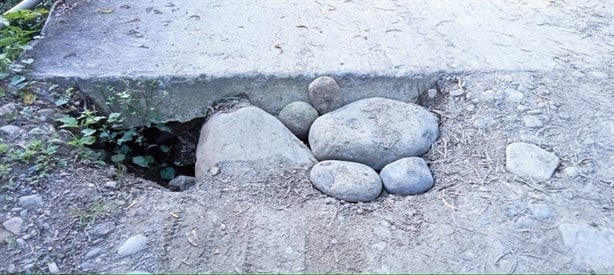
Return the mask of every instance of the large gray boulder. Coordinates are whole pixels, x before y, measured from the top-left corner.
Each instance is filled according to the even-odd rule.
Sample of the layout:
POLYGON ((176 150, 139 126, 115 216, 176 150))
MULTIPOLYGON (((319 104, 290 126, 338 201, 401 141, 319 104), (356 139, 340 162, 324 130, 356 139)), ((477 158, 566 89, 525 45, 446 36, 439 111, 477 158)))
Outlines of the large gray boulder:
POLYGON ((378 175, 374 170, 367 166, 359 163, 332 160, 330 161, 324 161, 317 164, 311 169, 310 175, 310 179, 313 185, 319 190, 328 195, 344 201, 353 202, 369 202, 377 198, 382 190, 382 183, 378 175))
POLYGON ((341 108, 321 116, 312 124, 309 135, 309 143, 313 153, 318 160, 343 160, 363 163, 377 170, 381 169, 386 165, 401 158, 423 155, 427 151, 438 136, 438 120, 432 113, 417 105, 384 98, 368 98, 351 103, 341 108))
POLYGON ((256 180, 268 179, 272 175, 281 175, 287 172, 292 172, 296 169, 308 169, 317 162, 307 147, 275 117, 254 106, 248 106, 228 112, 220 112, 211 116, 202 128, 196 154, 195 177, 198 182, 209 175, 210 171, 219 170, 223 173, 232 169, 232 173, 244 175, 248 174, 256 180))

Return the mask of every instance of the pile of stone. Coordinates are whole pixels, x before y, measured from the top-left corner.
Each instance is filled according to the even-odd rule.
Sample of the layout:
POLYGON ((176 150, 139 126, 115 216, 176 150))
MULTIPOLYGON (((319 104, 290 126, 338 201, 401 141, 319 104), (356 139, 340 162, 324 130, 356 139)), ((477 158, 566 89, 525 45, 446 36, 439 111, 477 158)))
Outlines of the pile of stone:
POLYGON ((368 202, 377 198, 384 188, 390 194, 411 195, 423 193, 433 186, 433 177, 425 161, 418 157, 427 152, 438 135, 438 120, 432 113, 417 105, 384 98, 366 98, 343 106, 342 92, 335 80, 329 77, 320 77, 313 81, 308 88, 310 102, 292 102, 282 109, 277 118, 254 106, 243 107, 233 111, 216 113, 203 126, 197 152, 196 176, 198 180, 218 173, 224 163, 237 162, 244 163, 242 173, 249 173, 258 180, 266 181, 269 177, 301 169, 309 171, 309 177, 314 187, 326 194, 341 200, 352 202, 368 202), (250 165, 263 163, 272 168, 255 173, 250 165), (308 141, 308 147, 301 140, 308 141))

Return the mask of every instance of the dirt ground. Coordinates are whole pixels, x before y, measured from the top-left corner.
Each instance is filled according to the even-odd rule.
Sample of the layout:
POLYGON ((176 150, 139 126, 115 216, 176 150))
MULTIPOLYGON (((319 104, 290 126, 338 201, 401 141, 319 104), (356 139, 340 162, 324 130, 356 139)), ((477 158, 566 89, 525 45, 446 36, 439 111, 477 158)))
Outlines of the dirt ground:
MULTIPOLYGON (((14 178, 1 183, 0 223, 17 216, 24 220, 18 235, 0 229, 4 241, 0 246, 0 273, 58 271, 63 273, 160 272, 192 273, 201 272, 462 272, 515 273, 540 272, 614 272, 614 98, 614 45, 610 43, 613 54, 602 59, 600 64, 586 64, 582 54, 563 52, 557 57, 558 67, 537 72, 501 72, 443 75, 434 99, 424 93, 419 103, 441 116, 440 136, 425 157, 435 177, 435 186, 423 195, 402 197, 384 194, 372 203, 346 203, 330 198, 313 188, 302 170, 264 182, 253 182, 249 174, 233 175, 234 164, 220 167, 220 173, 183 192, 171 192, 154 183, 129 174, 124 177, 113 167, 75 157, 74 152, 61 146, 56 158, 66 160, 66 165, 54 168, 46 179, 32 183, 26 166, 13 166, 14 178), (519 141, 535 144, 557 155, 562 161, 551 179, 537 181, 512 175, 505 170, 505 149, 508 144, 519 141), (129 237, 142 234, 148 239, 143 249, 132 255, 120 256, 117 250, 129 237), (40 193, 45 206, 24 213, 17 198, 40 193), (526 116, 536 118, 543 124, 526 127, 526 116), (116 188, 108 182, 121 183, 116 188)), ((569 21, 588 34, 603 36, 604 40, 614 41, 606 25, 592 24, 609 20, 587 10, 576 14, 580 19, 569 21)), ((18 108, 17 115, 9 120, 4 116, 2 125, 11 124, 27 130, 43 122, 23 113, 24 103, 6 96, 0 100, 1 105, 14 101, 18 108)), ((5 138, 3 142, 18 146, 25 140, 5 138)), ((262 164, 253 168, 253 174, 272 167, 262 164)), ((34 110, 50 107, 41 102, 34 110)))
MULTIPOLYGON (((16 198, 36 190, 46 205, 26 216, 22 232, 10 239, 29 237, 21 244, 0 247, 0 272, 23 272, 27 266, 34 272, 49 272, 49 263, 54 262, 62 272, 442 272, 614 272, 614 210, 614 132, 612 70, 562 70, 543 72, 474 74, 442 77, 437 98, 423 97, 421 104, 441 115, 440 137, 425 156, 435 178, 435 186, 424 195, 403 197, 384 195, 372 203, 344 203, 328 197, 311 187, 302 171, 265 182, 250 182, 250 175, 232 175, 232 165, 219 167, 222 173, 184 192, 170 192, 151 182, 128 175, 119 191, 104 186, 107 181, 118 181, 115 169, 84 161, 72 162, 52 174, 48 180, 35 186, 23 186, 3 191, 2 217, 15 217, 16 198), (516 141, 533 143, 557 155, 562 161, 552 179, 539 181, 513 176, 505 171, 505 146, 516 141), (118 256, 117 249, 128 237, 143 233, 147 238, 146 248, 132 256, 118 256), (89 211, 97 204, 104 207, 93 219, 80 223, 74 209, 89 211), (523 123, 523 116, 535 115, 544 123, 540 128, 526 128, 523 123), (97 225, 110 222, 110 233, 101 236, 92 233, 97 225), (450 91, 458 88, 459 79, 463 86, 462 96, 451 96, 450 91), (509 93, 523 93, 522 101, 510 100, 509 93), (575 228, 575 235, 568 237, 561 228, 575 228), (98 248, 98 256, 86 260, 85 255, 98 248), (545 208, 551 210, 545 215, 538 210, 545 208)), ((268 167, 254 167, 254 173, 268 167)))

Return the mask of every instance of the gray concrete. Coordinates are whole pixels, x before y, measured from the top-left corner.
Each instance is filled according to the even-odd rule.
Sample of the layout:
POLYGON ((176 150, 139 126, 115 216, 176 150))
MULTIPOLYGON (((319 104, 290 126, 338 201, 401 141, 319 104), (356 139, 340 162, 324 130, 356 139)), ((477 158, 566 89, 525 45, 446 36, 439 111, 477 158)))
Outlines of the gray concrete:
MULTIPOLYGON (((561 58, 577 58, 587 64, 599 64, 612 50, 607 38, 576 22, 563 23, 574 10, 564 4, 547 1, 373 1, 217 1, 121 0, 87 1, 68 0, 52 15, 45 32, 45 38, 39 41, 30 54, 34 59, 31 75, 36 78, 75 82, 100 103, 108 94, 101 93, 110 83, 121 87, 124 81, 159 80, 159 84, 144 95, 154 100, 146 103, 161 112, 163 119, 185 121, 204 114, 208 106, 217 98, 242 93, 247 94, 254 104, 276 114, 284 105, 297 100, 307 101, 307 84, 317 76, 329 75, 335 78, 343 90, 345 104, 364 97, 381 96, 409 102, 415 101, 418 93, 430 89, 441 72, 547 70, 557 67, 561 58)), ((612 13, 613 6, 598 2, 605 16, 612 13)))

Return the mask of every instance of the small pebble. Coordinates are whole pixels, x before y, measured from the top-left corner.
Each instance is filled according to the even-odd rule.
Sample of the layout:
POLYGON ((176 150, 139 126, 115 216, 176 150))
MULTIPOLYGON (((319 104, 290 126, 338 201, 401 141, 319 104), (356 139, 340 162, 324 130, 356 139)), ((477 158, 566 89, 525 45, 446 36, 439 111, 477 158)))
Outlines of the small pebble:
POLYGON ((55 274, 59 273, 59 269, 56 263, 55 262, 51 262, 49 263, 48 264, 48 269, 50 273, 55 274))
POLYGON ((41 136, 46 134, 46 131, 38 127, 36 127, 28 131, 28 135, 37 136, 41 136))
POLYGON ((449 92, 449 95, 455 97, 461 96, 466 92, 462 89, 454 89, 449 92))
POLYGON ((21 129, 21 128, 18 127, 14 125, 6 125, 1 127, 0 128, 0 134, 2 134, 6 135, 10 137, 16 137, 21 129))
POLYGON ((507 101, 508 99, 510 102, 519 103, 523 101, 524 95, 522 92, 511 89, 507 89, 506 92, 507 101))
POLYGON ((34 264, 32 263, 24 265, 24 270, 29 271, 30 271, 34 268, 34 264))
POLYGON ((142 234, 139 234, 132 236, 129 238, 118 248, 117 253, 121 256, 126 256, 133 255, 139 252, 144 249, 146 245, 148 240, 147 237, 142 234))
POLYGON ((427 96, 432 99, 436 98, 438 93, 437 89, 429 89, 427 92, 427 96))
POLYGON ((41 207, 45 205, 44 204, 41 196, 36 194, 37 195, 33 195, 23 196, 18 199, 19 201, 19 205, 24 208, 31 209, 36 209, 41 207))
POLYGON ((91 234, 98 237, 106 236, 107 235, 114 230, 114 226, 113 222, 106 222, 96 225, 90 232, 91 234))
POLYGON ((108 181, 103 185, 107 188, 116 190, 120 188, 119 184, 117 183, 119 182, 113 181, 108 181))
POLYGON ((474 111, 475 110, 475 106, 474 104, 470 104, 466 106, 466 110, 470 112, 474 111))
POLYGON ((21 231, 21 228, 23 224, 23 219, 19 217, 14 217, 7 220, 2 224, 6 230, 16 235, 17 234, 21 231))
POLYGON ((562 170, 562 172, 566 177, 570 178, 574 178, 580 175, 580 170, 578 167, 572 166, 571 167, 567 167, 562 170))
POLYGON ((0 116, 4 116, 8 114, 13 113, 17 111, 17 107, 16 104, 11 102, 6 104, 1 107, 0 108, 0 116))
POLYGON ((543 124, 539 118, 535 116, 525 116, 523 119, 523 120, 525 127, 532 128, 540 128, 544 125, 543 124))
POLYGON ((220 173, 220 169, 218 167, 214 166, 212 167, 211 167, 209 171, 212 176, 215 176, 219 174, 220 173))
POLYGON ((528 207, 531 212, 537 219, 542 220, 547 220, 555 216, 556 212, 553 208, 545 204, 539 203, 534 203, 536 204, 532 204, 528 207))
POLYGON ((538 115, 543 114, 543 111, 538 109, 533 109, 535 110, 531 110, 527 111, 527 114, 532 115, 538 115))
POLYGON ((525 105, 520 104, 520 106, 519 104, 516 108, 519 112, 523 112, 528 110, 530 108, 525 105))
POLYGON ((103 250, 100 248, 95 248, 86 253, 85 257, 84 255, 84 260, 88 260, 97 257, 102 254, 103 250))

